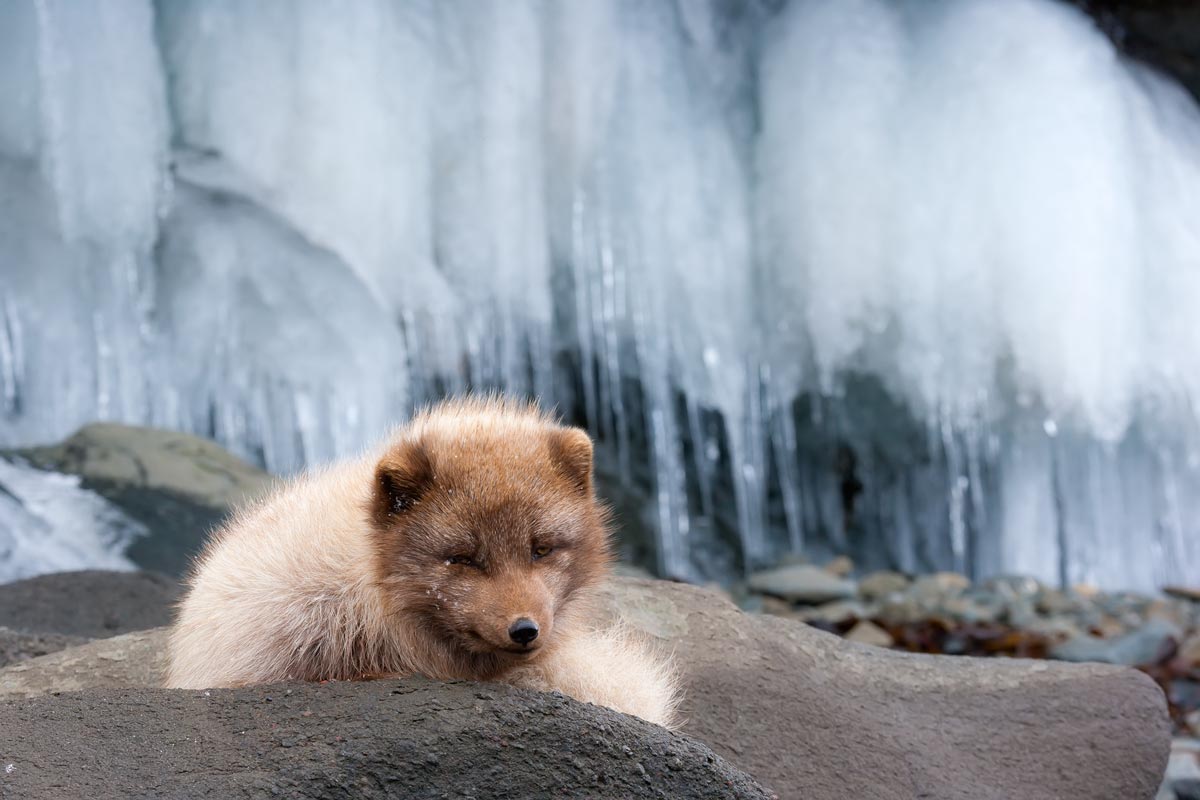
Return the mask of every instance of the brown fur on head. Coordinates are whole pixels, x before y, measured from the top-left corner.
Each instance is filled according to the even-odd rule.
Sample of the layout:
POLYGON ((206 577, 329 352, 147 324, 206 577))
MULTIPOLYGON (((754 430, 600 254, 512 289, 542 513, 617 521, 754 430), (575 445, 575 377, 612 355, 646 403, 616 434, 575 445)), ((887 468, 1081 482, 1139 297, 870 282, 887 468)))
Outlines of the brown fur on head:
POLYGON ((447 656, 473 675, 495 674, 554 645, 556 635, 587 590, 606 576, 610 558, 606 511, 594 498, 592 486, 592 443, 584 431, 559 425, 534 408, 492 399, 450 401, 414 418, 377 464, 371 505, 377 574, 389 615, 402 616, 430 633, 430 645, 447 648, 447 656))

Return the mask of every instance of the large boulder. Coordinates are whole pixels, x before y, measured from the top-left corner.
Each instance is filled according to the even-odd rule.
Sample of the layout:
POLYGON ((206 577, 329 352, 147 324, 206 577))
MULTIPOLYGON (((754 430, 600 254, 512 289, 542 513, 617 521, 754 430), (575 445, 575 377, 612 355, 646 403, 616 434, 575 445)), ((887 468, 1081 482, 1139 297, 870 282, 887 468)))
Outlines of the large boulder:
POLYGON ((87 639, 82 637, 50 633, 32 633, 14 630, 0 625, 0 667, 40 657, 66 648, 85 643, 87 639))
POLYGON ((198 551, 208 531, 222 522, 232 509, 267 490, 273 480, 269 474, 249 464, 210 440, 173 431, 108 423, 89 424, 60 444, 0 453, 44 469, 79 476, 83 486, 104 497, 146 528, 150 534, 135 541, 125 554, 139 567, 178 576, 185 570, 192 555, 198 551))
MULTIPOLYGON (((911 655, 855 644, 788 619, 744 614, 718 592, 680 584, 621 577, 608 592, 610 614, 671 650, 684 678, 683 729, 784 796, 816 800, 843 800, 847 797, 997 800, 1018 797, 1028 800, 1152 799, 1165 767, 1171 741, 1165 703, 1160 689, 1141 672, 1107 665, 911 655)), ((90 644, 0 670, 0 694, 27 694, 103 686, 141 686, 160 671, 165 630, 90 644)))
POLYGON ((396 682, 304 684, 204 691, 109 689, 5 702, 0 730, 0 796, 25 798, 112 797, 231 798, 277 796, 300 798, 632 798, 769 798, 768 791, 700 743, 637 719, 554 695, 473 683, 440 683, 412 679, 396 682))
POLYGON ((98 638, 169 624, 172 604, 180 593, 180 585, 171 578, 148 572, 127 573, 95 570, 51 574, 0 585, 0 626, 28 633, 61 634, 77 637, 98 638))
POLYGON ((33 696, 96 688, 161 687, 165 673, 168 629, 164 627, 85 642, 57 649, 43 656, 19 661, 0 670, 0 696, 33 696))
POLYGON ((855 644, 788 619, 744 614, 718 592, 681 584, 623 579, 609 593, 613 616, 663 642, 685 675, 684 729, 787 797, 827 800, 847 798, 964 800, 1154 798, 1171 744, 1164 694, 1148 676, 1134 670, 1106 665, 915 655, 855 644))

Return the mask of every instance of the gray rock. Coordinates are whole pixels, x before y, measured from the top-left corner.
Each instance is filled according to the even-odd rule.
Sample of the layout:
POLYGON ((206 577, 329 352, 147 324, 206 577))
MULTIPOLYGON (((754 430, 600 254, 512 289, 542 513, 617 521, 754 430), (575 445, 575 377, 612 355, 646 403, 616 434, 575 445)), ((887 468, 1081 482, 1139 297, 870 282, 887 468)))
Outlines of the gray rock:
MULTIPOLYGON (((1151 798, 1159 785, 1171 742, 1163 693, 1145 674, 1125 668, 1103 665, 913 655, 847 642, 790 619, 744 614, 718 593, 670 582, 620 579, 607 592, 609 613, 672 651, 684 678, 683 728, 784 796, 820 800, 868 797, 880 800, 961 800, 1151 798)), ((147 679, 161 653, 162 632, 146 634, 141 655, 113 639, 107 644, 125 648, 126 660, 103 662, 96 643, 19 665, 25 677, 50 664, 74 663, 62 682, 47 678, 37 691, 90 687, 89 676, 107 671, 102 681, 128 683, 147 679)), ((13 680, 11 669, 0 671, 0 684, 13 680)))
POLYGON ((909 578, 899 572, 889 571, 878 571, 863 577, 858 584, 859 594, 866 599, 883 599, 894 593, 905 591, 911 582, 909 578))
POLYGON ((1051 588, 1043 588, 1036 598, 1036 608, 1042 613, 1050 615, 1062 615, 1080 612, 1086 604, 1083 599, 1070 593, 1051 588))
POLYGON ((838 556, 833 559, 822 566, 822 569, 837 577, 843 578, 847 578, 854 572, 855 566, 853 561, 848 556, 838 556))
POLYGON ((865 605, 855 600, 838 600, 812 608, 805 609, 798 614, 798 618, 808 621, 821 621, 835 624, 858 619, 864 619, 873 615, 865 605))
POLYGON ((864 619, 855 624, 853 628, 846 633, 844 638, 848 641, 886 648, 893 646, 894 640, 889 633, 869 620, 864 619))
POLYGON ((37 658, 10 665, 0 670, 0 696, 32 696, 87 689, 101 688, 154 687, 161 685, 165 671, 168 628, 156 628, 93 641, 74 646, 37 658))
POLYGON ((85 427, 60 444, 7 452, 37 467, 80 476, 83 486, 101 495, 148 529, 150 535, 137 539, 125 554, 141 568, 173 575, 181 575, 211 529, 221 523, 232 509, 267 490, 273 479, 267 473, 239 459, 212 441, 178 432, 100 422, 85 427))
POLYGON ((1074 662, 1098 662, 1131 666, 1154 663, 1162 652, 1168 639, 1180 639, 1181 633, 1177 626, 1162 620, 1150 620, 1138 629, 1122 636, 1111 639, 1103 639, 1090 636, 1077 636, 1052 647, 1049 652, 1050 658, 1074 662))
POLYGON ((906 596, 900 596, 885 602, 881 605, 877 617, 888 624, 899 625, 913 623, 928 619, 929 613, 927 607, 914 599, 906 596))
POLYGON ((1172 597, 1188 601, 1194 603, 1200 603, 1200 588, 1195 588, 1179 586, 1168 586, 1163 589, 1164 593, 1172 597))
POLYGON ((922 656, 855 644, 785 618, 745 615, 718 595, 681 584, 626 581, 610 591, 613 614, 664 643, 685 672, 684 729, 780 792, 780 797, 825 800, 866 797, 876 800, 1008 800, 1152 799, 1162 776, 1171 742, 1163 692, 1143 673, 1120 667, 1006 659, 922 656))
POLYGON ((1177 656, 1186 663, 1196 666, 1200 666, 1200 632, 1191 634, 1180 643, 1177 656))
POLYGON ((35 658, 59 651, 65 648, 85 643, 87 638, 51 633, 32 633, 16 631, 5 627, 0 627, 0 667, 35 658))
POLYGON ((1071 618, 1064 616, 1055 616, 1035 619, 1025 630, 1051 638, 1067 640, 1074 638, 1087 636, 1086 632, 1081 629, 1071 618))
POLYGON ((85 426, 60 444, 17 451, 19 455, 40 468, 78 475, 91 484, 114 484, 176 494, 212 508, 223 509, 237 506, 266 490, 273 480, 270 475, 240 459, 210 440, 174 431, 109 423, 97 423, 85 426))
POLYGON ((854 598, 857 589, 853 582, 835 576, 818 567, 805 564, 793 564, 755 573, 749 579, 750 589, 783 598, 790 601, 815 605, 841 599, 854 598))
POLYGON ((1182 779, 1173 783, 1171 787, 1174 793, 1176 800, 1200 800, 1200 779, 1182 779))
POLYGON ((0 796, 53 800, 65 797, 259 798, 273 796, 305 798, 621 798, 769 798, 767 790, 699 742, 642 721, 562 697, 492 685, 411 680, 281 685, 229 690, 104 689, 5 702, 0 737, 0 796))
POLYGON ((1035 598, 1042 590, 1042 586, 1037 579, 1028 576, 1014 575, 1003 575, 990 578, 982 583, 982 588, 986 591, 994 592, 1010 598, 1014 597, 1035 598))
POLYGON ((970 586, 970 581, 963 575, 951 572, 940 572, 919 577, 913 584, 909 592, 916 599, 926 601, 958 596, 964 593, 970 586))
POLYGON ((0 625, 24 632, 61 634, 90 638, 105 637, 164 625, 170 621, 171 605, 178 597, 180 588, 177 582, 164 576, 145 572, 130 573, 91 570, 51 574, 0 585, 0 625))
POLYGON ((927 610, 930 616, 946 616, 956 620, 973 623, 995 621, 1000 613, 998 609, 989 605, 982 604, 968 597, 949 597, 942 599, 930 602, 927 610))
POLYGON ((1039 618, 1031 597, 1020 597, 1014 599, 1007 604, 1004 616, 1010 625, 1017 628, 1027 628, 1033 625, 1039 618))

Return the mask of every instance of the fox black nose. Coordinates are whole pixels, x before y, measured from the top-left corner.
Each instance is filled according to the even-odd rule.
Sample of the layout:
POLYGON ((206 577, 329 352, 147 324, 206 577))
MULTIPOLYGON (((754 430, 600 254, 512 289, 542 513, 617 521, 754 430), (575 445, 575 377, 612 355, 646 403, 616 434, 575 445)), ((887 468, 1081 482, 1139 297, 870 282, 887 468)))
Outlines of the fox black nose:
POLYGON ((515 642, 522 645, 526 645, 536 639, 539 633, 539 626, 533 620, 526 618, 520 618, 511 625, 508 632, 511 639, 515 642))

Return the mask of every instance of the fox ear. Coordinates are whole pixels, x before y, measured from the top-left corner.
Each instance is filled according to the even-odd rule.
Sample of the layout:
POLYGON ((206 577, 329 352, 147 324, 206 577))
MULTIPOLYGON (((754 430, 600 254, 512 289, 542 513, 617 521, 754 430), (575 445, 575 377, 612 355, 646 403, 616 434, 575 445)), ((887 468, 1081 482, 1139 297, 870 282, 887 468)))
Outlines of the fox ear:
POLYGON ((557 430, 550 434, 549 450, 552 459, 562 474, 584 494, 590 496, 592 492, 593 458, 593 444, 587 433, 581 429, 572 427, 557 430))
POLYGON ((434 476, 433 467, 423 446, 417 442, 405 442, 395 448, 382 458, 376 467, 371 504, 371 513, 376 526, 383 530, 390 527, 416 504, 432 485, 434 476))

